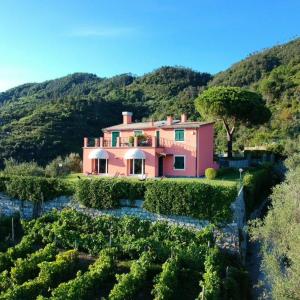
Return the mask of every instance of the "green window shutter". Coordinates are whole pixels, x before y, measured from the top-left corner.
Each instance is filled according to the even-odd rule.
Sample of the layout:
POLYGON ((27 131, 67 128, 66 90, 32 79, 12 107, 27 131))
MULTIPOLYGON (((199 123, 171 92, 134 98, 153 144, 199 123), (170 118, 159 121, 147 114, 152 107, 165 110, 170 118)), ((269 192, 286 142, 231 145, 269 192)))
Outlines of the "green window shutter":
POLYGON ((180 130, 182 129, 179 130, 175 130, 175 141, 184 141, 184 130, 180 130))
POLYGON ((185 164, 184 157, 182 156, 176 156, 175 158, 174 165, 174 169, 183 170, 185 169, 185 164))

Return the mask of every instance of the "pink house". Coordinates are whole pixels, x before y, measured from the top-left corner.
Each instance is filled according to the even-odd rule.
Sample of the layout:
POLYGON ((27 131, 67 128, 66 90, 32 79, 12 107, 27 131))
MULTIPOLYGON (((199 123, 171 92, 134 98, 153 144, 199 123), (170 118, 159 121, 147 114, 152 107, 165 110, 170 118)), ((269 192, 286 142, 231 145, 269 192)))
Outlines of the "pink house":
POLYGON ((132 112, 123 112, 123 123, 118 125, 102 129, 104 136, 93 140, 93 145, 90 145, 88 138, 84 138, 83 156, 83 172, 86 174, 95 174, 113 176, 134 176, 143 175, 149 177, 158 177, 162 176, 179 177, 198 177, 204 175, 205 169, 209 167, 217 167, 213 160, 214 131, 212 122, 189 122, 185 114, 181 114, 181 120, 175 120, 170 116, 164 121, 137 122, 132 122, 132 112))

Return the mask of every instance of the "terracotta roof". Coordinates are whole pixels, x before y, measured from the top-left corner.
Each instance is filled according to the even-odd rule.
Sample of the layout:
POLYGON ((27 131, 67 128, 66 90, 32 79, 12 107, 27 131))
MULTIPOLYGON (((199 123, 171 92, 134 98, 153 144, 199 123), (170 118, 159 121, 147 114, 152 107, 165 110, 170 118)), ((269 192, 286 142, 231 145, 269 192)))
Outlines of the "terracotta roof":
POLYGON ((163 128, 167 129, 178 128, 198 128, 205 125, 212 124, 215 122, 185 122, 181 123, 180 120, 173 120, 172 125, 168 125, 166 120, 162 120, 164 121, 160 121, 150 122, 152 121, 144 122, 139 122, 127 124, 120 124, 102 129, 102 131, 126 130, 140 130, 152 128, 163 128))

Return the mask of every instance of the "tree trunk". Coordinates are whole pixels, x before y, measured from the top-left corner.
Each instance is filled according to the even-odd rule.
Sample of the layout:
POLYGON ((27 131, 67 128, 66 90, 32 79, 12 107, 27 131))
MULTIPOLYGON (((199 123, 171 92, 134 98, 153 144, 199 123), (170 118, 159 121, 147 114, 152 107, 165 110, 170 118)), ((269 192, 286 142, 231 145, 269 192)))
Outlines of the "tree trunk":
POLYGON ((233 134, 235 130, 235 126, 234 126, 230 129, 228 124, 223 118, 223 123, 226 130, 227 136, 227 154, 228 158, 232 158, 232 150, 233 138, 233 134))
POLYGON ((227 154, 228 158, 232 158, 232 148, 233 138, 232 134, 231 134, 227 132, 227 154))

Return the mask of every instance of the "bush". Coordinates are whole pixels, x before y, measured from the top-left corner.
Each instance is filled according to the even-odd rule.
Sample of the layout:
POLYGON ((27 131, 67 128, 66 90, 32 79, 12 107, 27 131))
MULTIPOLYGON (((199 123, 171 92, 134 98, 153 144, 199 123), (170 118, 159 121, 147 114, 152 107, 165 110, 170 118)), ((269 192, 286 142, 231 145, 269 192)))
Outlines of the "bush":
POLYGON ((272 170, 270 165, 265 167, 257 170, 250 173, 248 172, 244 175, 243 180, 245 199, 246 208, 248 213, 252 211, 261 201, 264 197, 265 198, 270 189, 273 184, 272 170))
POLYGON ((128 179, 115 179, 101 178, 103 179, 83 180, 79 180, 76 185, 75 198, 80 202, 86 206, 95 208, 104 209, 109 209, 114 208, 119 206, 119 199, 129 199, 131 200, 144 198, 145 188, 145 184, 143 181, 128 179))
POLYGON ((63 159, 61 156, 59 156, 53 160, 46 166, 45 171, 45 175, 49 177, 54 177, 63 176, 67 175, 72 172, 75 173, 81 172, 82 166, 80 155, 76 153, 71 153, 63 159))
POLYGON ((170 214, 189 216, 214 222, 230 221, 231 213, 230 204, 235 200, 237 193, 236 184, 206 183, 199 181, 201 180, 188 181, 166 180, 160 181, 149 181, 146 185, 144 208, 152 212, 169 215, 170 214))
POLYGON ((205 171, 205 177, 210 180, 215 179, 217 175, 217 170, 216 170, 212 168, 207 168, 205 171))
POLYGON ((71 187, 65 181, 58 179, 41 177, 27 176, 12 176, 8 177, 2 177, 1 181, 5 183, 5 192, 11 197, 23 200, 28 200, 36 202, 40 202, 43 198, 44 200, 48 200, 52 199, 61 195, 68 195, 72 193, 71 187))
POLYGON ((4 162, 5 167, 3 171, 5 175, 6 174, 11 175, 38 176, 43 176, 45 173, 43 168, 39 166, 36 162, 32 161, 33 162, 24 162, 20 163, 17 161, 11 158, 12 159, 5 159, 4 162))

